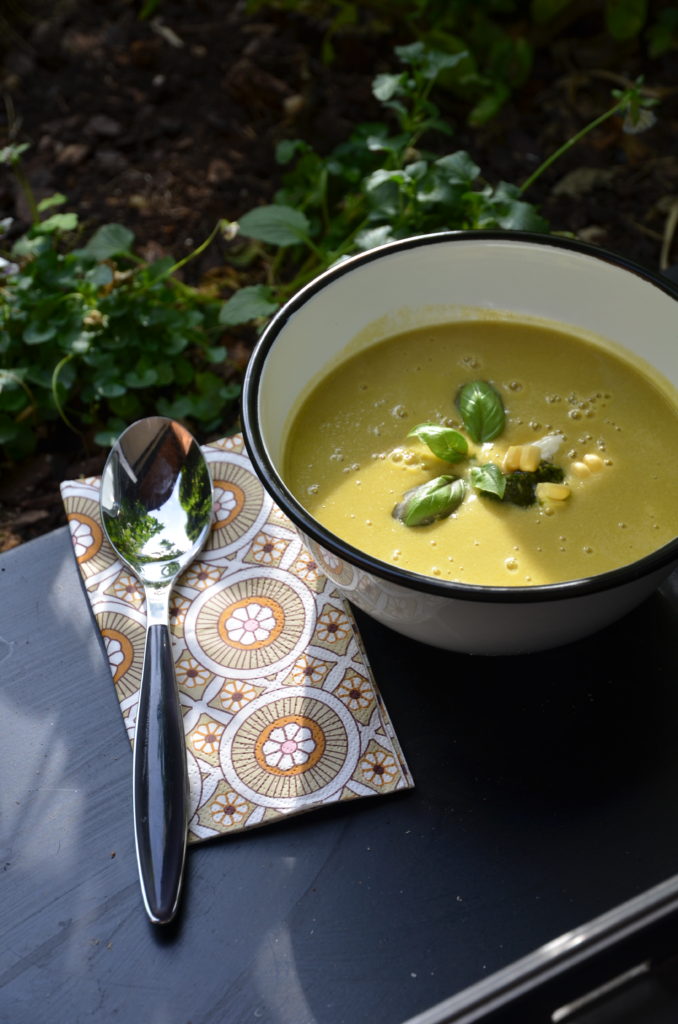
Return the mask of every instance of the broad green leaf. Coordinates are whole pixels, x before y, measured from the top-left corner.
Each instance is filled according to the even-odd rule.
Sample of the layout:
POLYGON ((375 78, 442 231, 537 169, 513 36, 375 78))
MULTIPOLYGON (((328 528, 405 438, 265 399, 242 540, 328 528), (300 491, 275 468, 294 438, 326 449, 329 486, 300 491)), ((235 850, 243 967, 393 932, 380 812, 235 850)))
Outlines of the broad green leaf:
POLYGON ((514 200, 508 204, 505 212, 495 218, 502 229, 535 232, 547 232, 549 228, 548 221, 539 214, 533 205, 523 201, 514 200))
POLYGON ((450 215, 458 217, 459 213, 459 204, 469 187, 465 184, 448 179, 444 171, 433 165, 417 184, 415 195, 416 201, 426 207, 438 206, 440 209, 434 213, 439 219, 441 225, 447 220, 450 215))
POLYGON ((502 400, 498 392, 488 381, 476 380, 463 385, 456 396, 455 403, 460 411, 465 428, 475 443, 482 443, 492 440, 503 431, 505 423, 505 413, 502 400))
POLYGON ((426 45, 420 40, 413 43, 397 46, 393 49, 400 62, 412 65, 417 65, 421 63, 426 52, 426 45))
POLYGON ((480 168, 471 158, 467 152, 461 150, 442 157, 436 160, 433 166, 442 170, 449 182, 469 185, 474 182, 480 173, 480 168))
POLYGON ((100 396, 108 398, 118 397, 126 393, 126 388, 121 384, 112 379, 103 379, 95 382, 95 390, 100 396))
POLYGON ((29 258, 37 256, 48 250, 51 245, 49 237, 45 235, 32 237, 28 234, 20 237, 13 245, 11 250, 11 254, 16 257, 24 257, 29 258))
POLYGON ((405 134, 394 136, 390 136, 385 132, 372 134, 367 137, 365 141, 365 145, 370 152, 386 152, 394 154, 399 154, 409 141, 409 136, 405 134))
POLYGON ((152 368, 147 368, 140 371, 133 370, 125 374, 124 380, 127 387, 132 388, 146 388, 151 387, 157 383, 158 375, 156 371, 152 368))
POLYGON ((164 256, 151 263, 145 268, 144 273, 148 280, 152 282, 156 282, 165 277, 175 264, 175 261, 172 256, 164 256))
POLYGON ((33 230, 38 233, 45 234, 50 234, 61 231, 63 232, 75 230, 78 224, 78 218, 76 213, 65 213, 55 214, 36 225, 33 230))
POLYGON ((422 72, 427 79, 435 79, 443 72, 453 69, 462 63, 468 55, 466 51, 451 53, 445 53, 441 51, 434 50, 430 50, 426 52, 424 61, 421 68, 422 72))
POLYGON ((238 221, 241 234, 270 244, 283 247, 307 241, 310 225, 308 219, 303 212, 285 205, 272 204, 255 208, 242 216, 238 221))
POLYGON ((11 144, 0 149, 0 164, 7 164, 12 166, 18 163, 22 154, 30 147, 30 143, 23 143, 19 144, 11 144))
POLYGON ((291 162, 294 157, 301 154, 312 152, 311 147, 304 140, 298 139, 283 139, 277 144, 275 152, 276 162, 281 165, 285 165, 291 162))
POLYGON ((26 345, 39 345, 48 341, 54 337, 56 333, 56 326, 52 323, 47 323, 31 322, 23 332, 23 339, 26 345))
MULTIPOLYGON (((173 382, 179 383, 179 377, 181 373, 182 362, 173 358, 171 362, 164 360, 157 363, 152 367, 155 371, 156 375, 156 382, 157 386, 163 387, 173 382)), ((189 379, 193 378, 192 372, 189 379)), ((176 353, 168 353, 173 355, 176 353)), ((166 355, 168 350, 165 350, 166 355)))
POLYGON ((218 319, 220 324, 229 326, 246 323, 261 317, 268 317, 277 310, 279 304, 274 298, 271 289, 264 285, 253 285, 239 289, 221 308, 218 319))
POLYGON ((99 263, 86 272, 85 277, 86 281, 98 288, 108 286, 113 280, 113 271, 109 265, 104 263, 99 263))
POLYGON ((519 188, 511 183, 501 182, 488 198, 486 214, 486 221, 482 212, 479 218, 479 226, 491 226, 495 224, 506 230, 520 230, 538 232, 548 231, 548 223, 538 212, 535 206, 524 201, 519 198, 521 194, 519 188))
POLYGON ((372 86, 372 94, 381 102, 386 102, 390 100, 395 96, 401 94, 404 84, 407 79, 407 73, 393 74, 383 73, 378 75, 373 79, 372 86))
POLYGON ((466 50, 451 52, 427 47, 423 42, 418 41, 414 43, 395 47, 395 53, 402 62, 408 64, 421 74, 427 80, 436 79, 441 72, 454 68, 468 57, 466 50))
POLYGON ((83 249, 99 261, 103 261, 117 255, 128 254, 131 250, 134 239, 134 233, 120 224, 105 224, 100 227, 83 249))
POLYGON ((393 183, 397 185, 401 185, 406 181, 407 176, 403 170, 396 170, 378 169, 371 174, 364 180, 363 185, 366 192, 370 192, 374 191, 386 183, 393 183))
POLYGON ((427 161, 423 160, 418 160, 407 164, 403 169, 404 175, 412 181, 420 181, 428 171, 429 165, 427 161))
POLYGON ((445 518, 452 514, 461 503, 464 497, 466 488, 462 479, 449 475, 442 475, 406 492, 402 501, 395 506, 392 512, 393 517, 399 520, 409 527, 428 525, 436 520, 445 518))
POLYGON ((206 359, 211 363, 218 363, 223 362, 227 355, 227 349, 223 346, 216 346, 212 347, 207 347, 203 350, 206 359))
POLYGON ((63 205, 67 200, 65 196, 59 192, 49 197, 42 199, 37 205, 38 212, 42 212, 53 207, 63 205))
POLYGON ((110 447, 114 444, 118 437, 128 424, 123 420, 113 420, 109 422, 108 427, 95 433, 94 438, 95 442, 102 447, 106 448, 110 447))
POLYGON ((359 251, 365 251, 394 240, 393 232, 390 225, 382 225, 372 228, 368 228, 361 231, 354 237, 354 242, 359 251))
POLYGON ((493 494, 502 500, 506 489, 506 478, 498 466, 492 463, 489 463, 472 467, 469 474, 472 485, 478 490, 484 493, 493 494))
POLYGON ((109 399, 108 404, 110 409, 117 417, 121 417, 123 421, 130 423, 143 416, 143 406, 139 395, 129 392, 123 396, 116 398, 109 399))
POLYGON ((441 460, 453 463, 464 459, 468 453, 468 443, 462 434, 452 428, 433 423, 423 423, 416 426, 409 432, 408 437, 415 437, 428 446, 432 453, 441 460))
POLYGON ((623 41, 635 38, 641 31, 645 23, 647 15, 647 0, 606 0, 605 9, 605 15, 606 27, 613 38, 619 41, 623 41))

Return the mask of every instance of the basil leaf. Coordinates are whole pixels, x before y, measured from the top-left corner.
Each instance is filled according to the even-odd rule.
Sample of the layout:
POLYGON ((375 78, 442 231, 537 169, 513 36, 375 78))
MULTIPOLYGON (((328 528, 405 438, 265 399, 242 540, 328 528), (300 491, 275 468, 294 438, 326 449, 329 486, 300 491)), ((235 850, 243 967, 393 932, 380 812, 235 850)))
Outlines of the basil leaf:
POLYGON ((434 455, 447 462, 458 462, 468 454, 468 444, 463 435, 454 429, 433 423, 423 423, 416 426, 409 432, 408 437, 416 437, 427 445, 434 455))
POLYGON ((476 380, 462 386, 457 395, 455 402, 461 414, 465 428, 475 443, 480 443, 492 440, 503 430, 505 423, 505 413, 501 397, 495 388, 488 381, 476 380))
POLYGON ((465 494, 465 485, 462 479, 449 475, 442 475, 404 493, 403 500, 394 507, 392 515, 409 527, 426 525, 450 515, 461 503, 465 494))
POLYGON ((470 479, 473 486, 478 490, 482 492, 494 495, 500 499, 503 499, 506 488, 506 478, 498 466, 492 463, 472 467, 470 471, 470 479))

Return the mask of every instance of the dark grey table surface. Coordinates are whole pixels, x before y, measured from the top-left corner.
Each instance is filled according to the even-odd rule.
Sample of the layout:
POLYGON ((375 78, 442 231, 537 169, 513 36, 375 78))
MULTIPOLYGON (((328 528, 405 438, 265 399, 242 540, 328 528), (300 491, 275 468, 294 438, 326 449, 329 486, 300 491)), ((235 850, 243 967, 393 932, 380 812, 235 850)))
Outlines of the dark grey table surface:
POLYGON ((168 930, 153 929, 145 919, 138 888, 131 819, 131 756, 108 667, 75 567, 66 528, 0 557, 0 880, 0 1021, 7 1024, 124 1021, 128 1024, 241 1024, 399 1024, 542 944, 677 873, 678 860, 678 576, 628 618, 588 641, 528 658, 478 659, 426 649, 359 616, 367 652, 414 776, 416 790, 316 812, 245 835, 190 847, 181 917, 168 930))

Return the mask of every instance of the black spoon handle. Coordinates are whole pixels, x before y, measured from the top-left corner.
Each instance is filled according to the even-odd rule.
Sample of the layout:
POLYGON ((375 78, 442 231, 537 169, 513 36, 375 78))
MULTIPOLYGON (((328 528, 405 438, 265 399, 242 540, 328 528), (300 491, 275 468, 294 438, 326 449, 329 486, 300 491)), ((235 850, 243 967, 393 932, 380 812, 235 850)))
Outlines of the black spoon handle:
POLYGON ((142 893, 148 917, 155 923, 167 923, 174 916, 178 903, 186 851, 188 793, 185 742, 168 627, 162 623, 148 626, 134 748, 133 780, 135 840, 142 893))

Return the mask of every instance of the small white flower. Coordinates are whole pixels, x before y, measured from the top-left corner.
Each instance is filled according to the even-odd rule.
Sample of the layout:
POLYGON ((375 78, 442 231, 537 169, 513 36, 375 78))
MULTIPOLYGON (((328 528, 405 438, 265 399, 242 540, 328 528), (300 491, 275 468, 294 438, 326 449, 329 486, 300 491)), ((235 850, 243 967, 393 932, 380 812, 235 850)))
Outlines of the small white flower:
POLYGON ((104 641, 108 660, 112 669, 117 669, 124 659, 124 654, 120 642, 116 638, 105 636, 104 641))
POLYGON ((91 529, 88 524, 72 518, 69 522, 70 530, 74 545, 76 558, 79 559, 83 557, 94 543, 94 538, 91 529))
POLYGON ((236 499, 232 491, 215 485, 214 494, 215 492, 214 504, 215 518, 217 522, 226 520, 236 507, 236 499))
POLYGON ((629 110, 624 118, 622 126, 625 133, 630 134, 638 134, 652 127, 656 123, 657 118, 653 111, 646 108, 640 108, 636 110, 629 110))
POLYGON ((225 627, 230 639, 245 646, 263 642, 268 639, 275 626, 275 619, 270 609, 255 602, 250 602, 247 606, 236 608, 226 622, 225 627))
POLYGON ((269 737, 263 745, 262 749, 267 765, 285 771, 305 763, 316 748, 316 744, 309 729, 294 722, 288 722, 283 726, 272 730, 269 737))

